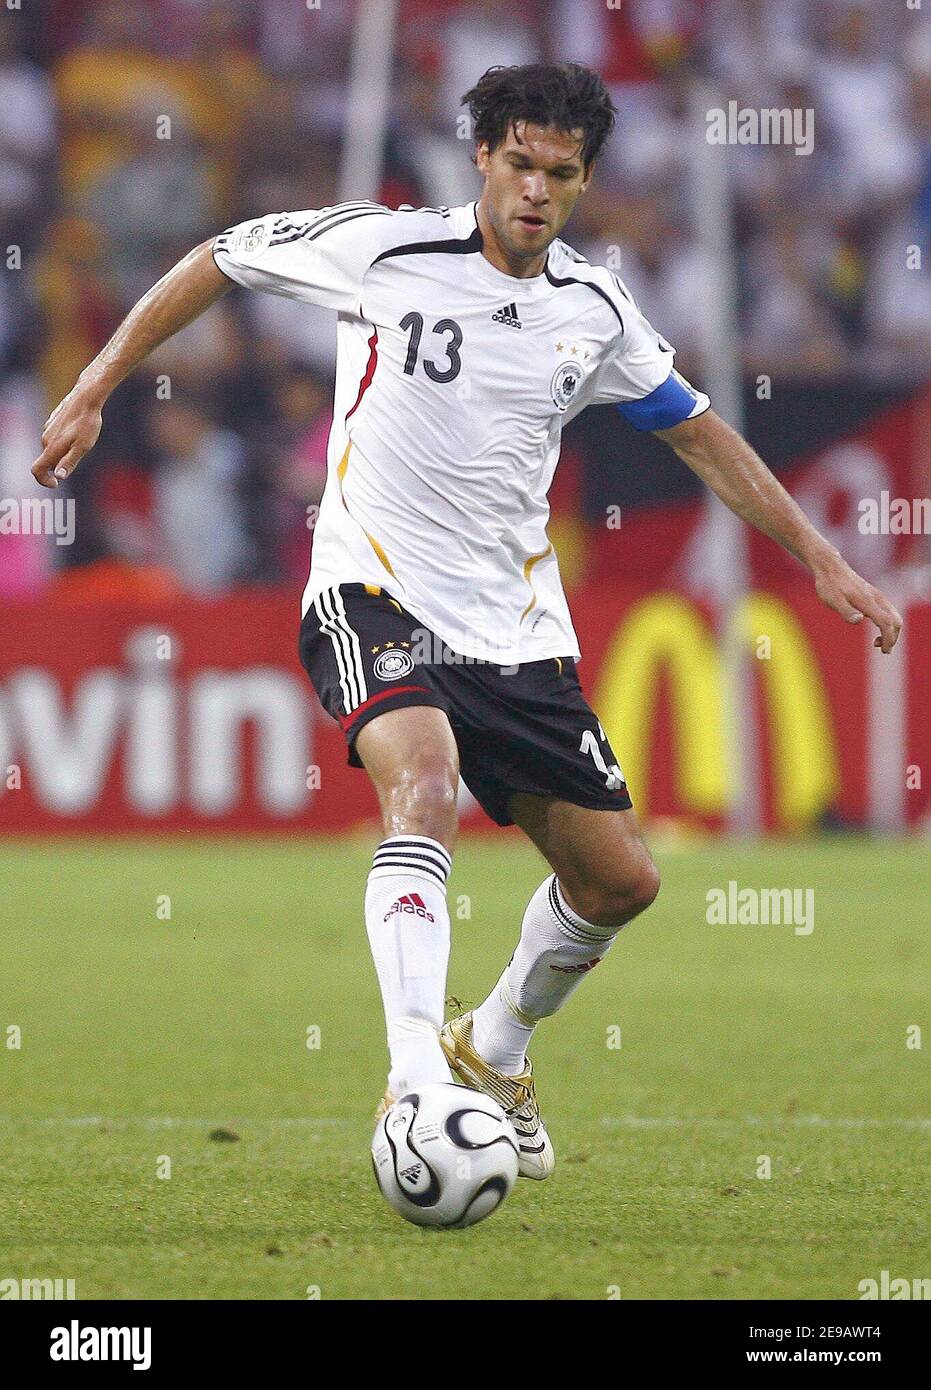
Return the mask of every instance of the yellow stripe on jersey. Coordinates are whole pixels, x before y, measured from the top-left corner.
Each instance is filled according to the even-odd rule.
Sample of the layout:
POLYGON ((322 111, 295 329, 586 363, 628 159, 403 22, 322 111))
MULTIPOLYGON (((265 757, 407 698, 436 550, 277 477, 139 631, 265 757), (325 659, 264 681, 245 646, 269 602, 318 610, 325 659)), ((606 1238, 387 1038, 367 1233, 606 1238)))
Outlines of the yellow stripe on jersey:
MULTIPOLYGON (((365 584, 364 587, 367 594, 377 597, 382 595, 383 591, 382 587, 377 585, 365 584)), ((403 611, 400 604, 389 595, 385 595, 389 603, 396 608, 399 613, 403 611)))
POLYGON ((530 556, 526 561, 523 567, 523 577, 530 586, 531 590, 531 599, 521 615, 521 623, 536 605, 536 594, 531 577, 533 569, 537 563, 546 558, 553 552, 553 547, 551 542, 544 551, 530 556))
MULTIPOLYGON (((364 533, 381 564, 392 577, 397 577, 380 542, 363 528, 364 533)), ((344 508, 348 511, 342 491, 342 484, 348 470, 351 445, 351 439, 347 444, 343 455, 338 466, 337 473, 340 489, 340 493, 344 508)))
POLYGON ((384 550, 378 540, 366 531, 365 534, 382 565, 391 576, 397 578, 384 550))

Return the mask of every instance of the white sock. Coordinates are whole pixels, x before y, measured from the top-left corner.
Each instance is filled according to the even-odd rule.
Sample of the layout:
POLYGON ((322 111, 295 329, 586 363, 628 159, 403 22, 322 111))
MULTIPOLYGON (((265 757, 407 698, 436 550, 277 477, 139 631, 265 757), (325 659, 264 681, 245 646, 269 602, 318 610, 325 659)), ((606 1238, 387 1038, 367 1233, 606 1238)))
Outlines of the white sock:
POLYGON ((568 906, 554 874, 539 886, 524 913, 520 939, 512 959, 487 999, 474 1011, 472 1042, 479 1055, 491 1065, 511 1076, 523 1072, 529 1039, 539 1019, 555 1013, 571 995, 591 968, 603 958, 620 928, 599 927, 584 920, 568 906))
POLYGON ((365 893, 366 927, 383 1000, 390 1057, 389 1090, 397 1097, 416 1086, 452 1080, 437 1037, 443 1018, 450 937, 450 926, 446 898, 446 882, 452 862, 448 851, 437 841, 425 836, 399 835, 386 838, 376 850, 365 893))

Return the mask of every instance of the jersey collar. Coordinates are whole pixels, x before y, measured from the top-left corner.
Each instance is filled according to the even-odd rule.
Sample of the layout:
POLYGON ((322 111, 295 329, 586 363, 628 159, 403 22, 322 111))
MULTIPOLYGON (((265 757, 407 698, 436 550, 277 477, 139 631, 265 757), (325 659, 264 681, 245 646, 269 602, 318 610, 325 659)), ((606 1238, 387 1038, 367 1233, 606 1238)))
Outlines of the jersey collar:
POLYGON ((483 283, 491 287, 508 291, 512 295, 524 300, 538 297, 548 292, 547 270, 549 266, 549 247, 547 253, 547 260, 542 271, 538 276, 521 278, 508 275, 497 268, 486 258, 481 248, 482 236, 477 217, 477 200, 470 205, 471 221, 478 236, 480 248, 477 255, 468 258, 473 271, 483 283))

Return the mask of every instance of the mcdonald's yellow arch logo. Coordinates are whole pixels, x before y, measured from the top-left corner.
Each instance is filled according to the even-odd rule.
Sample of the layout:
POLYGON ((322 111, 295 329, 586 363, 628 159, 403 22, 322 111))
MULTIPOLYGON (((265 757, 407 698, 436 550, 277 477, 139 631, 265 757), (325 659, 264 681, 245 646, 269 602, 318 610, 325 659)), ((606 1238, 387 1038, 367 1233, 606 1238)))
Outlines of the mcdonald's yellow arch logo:
MULTIPOLYGON (((661 672, 668 672, 673 729, 676 782, 683 807, 698 814, 722 814, 729 802, 724 737, 724 688, 720 653, 713 632, 696 606, 678 595, 657 593, 632 606, 609 644, 600 669, 594 705, 619 757, 638 810, 647 810, 650 797, 650 751, 661 672)), ((830 804, 839 786, 836 740, 821 673, 807 638, 790 607, 772 594, 749 594, 736 616, 741 640, 753 652, 760 633, 771 638, 770 658, 751 663, 761 679, 769 721, 774 766, 775 810, 779 825, 787 830, 810 825, 830 804)))

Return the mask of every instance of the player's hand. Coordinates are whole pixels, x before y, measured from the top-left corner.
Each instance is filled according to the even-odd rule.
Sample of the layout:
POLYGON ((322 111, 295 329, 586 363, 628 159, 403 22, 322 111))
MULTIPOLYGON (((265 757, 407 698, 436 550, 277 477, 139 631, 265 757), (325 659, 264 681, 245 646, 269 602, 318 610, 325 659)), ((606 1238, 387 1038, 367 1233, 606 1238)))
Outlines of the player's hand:
POLYGON ((858 623, 868 617, 879 629, 879 634, 873 644, 888 654, 897 642, 903 619, 892 603, 876 588, 863 579, 838 555, 814 568, 815 587, 820 599, 837 612, 849 623, 858 623))
POLYGON ((97 441, 102 427, 102 416, 100 402, 83 390, 79 382, 49 416, 41 437, 43 451, 32 467, 31 472, 38 482, 45 487, 54 488, 69 477, 79 462, 97 441))

